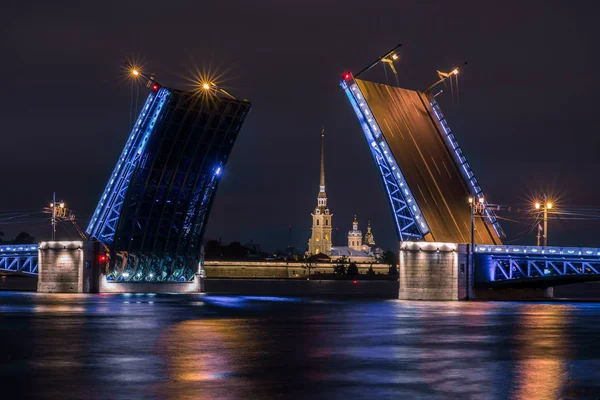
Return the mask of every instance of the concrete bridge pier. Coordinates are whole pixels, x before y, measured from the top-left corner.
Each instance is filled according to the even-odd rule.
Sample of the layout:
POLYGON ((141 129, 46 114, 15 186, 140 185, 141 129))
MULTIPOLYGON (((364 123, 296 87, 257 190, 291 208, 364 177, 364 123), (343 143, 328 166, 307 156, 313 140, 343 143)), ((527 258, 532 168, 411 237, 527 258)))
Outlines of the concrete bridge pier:
POLYGON ((399 299, 408 300, 545 300, 553 298, 554 291, 553 287, 515 286, 504 286, 495 283, 493 277, 489 276, 493 272, 491 256, 487 255, 476 254, 475 261, 475 270, 471 270, 469 245, 452 243, 420 242, 401 242, 399 256, 399 299))
POLYGON ((405 300, 465 300, 467 296, 468 278, 468 256, 467 245, 451 243, 421 242, 401 242, 399 256, 399 298, 405 300))
POLYGON ((99 257, 101 253, 100 244, 96 241, 50 241, 40 243, 38 249, 38 282, 37 291, 43 293, 98 293, 100 269, 99 257))

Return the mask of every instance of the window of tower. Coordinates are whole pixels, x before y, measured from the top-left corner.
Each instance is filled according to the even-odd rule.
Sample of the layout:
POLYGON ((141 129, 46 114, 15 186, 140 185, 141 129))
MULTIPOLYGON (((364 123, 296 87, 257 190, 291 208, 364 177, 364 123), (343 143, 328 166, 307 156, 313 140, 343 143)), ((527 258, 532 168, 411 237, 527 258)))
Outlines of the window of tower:
POLYGON ((320 239, 320 238, 319 234, 316 234, 315 239, 317 241, 321 240, 320 239))
POLYGON ((327 234, 325 234, 325 239, 326 241, 329 240, 329 235, 327 234))
POLYGON ((316 223, 317 227, 319 225, 319 221, 317 218, 316 223))
POLYGON ((328 221, 326 218, 325 220, 325 224, 327 227, 328 223, 328 221))

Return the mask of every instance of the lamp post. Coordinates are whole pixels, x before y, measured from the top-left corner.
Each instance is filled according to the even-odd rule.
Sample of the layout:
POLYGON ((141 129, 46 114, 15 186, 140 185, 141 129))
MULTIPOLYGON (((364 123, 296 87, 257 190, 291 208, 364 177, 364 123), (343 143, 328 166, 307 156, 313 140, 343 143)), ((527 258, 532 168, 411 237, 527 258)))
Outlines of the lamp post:
MULTIPOLYGON (((538 202, 535 203, 535 209, 538 210, 541 208, 543 213, 543 240, 544 246, 547 246, 548 233, 547 228, 548 230, 548 210, 552 209, 553 205, 551 201, 548 201, 547 197, 548 196, 544 195, 544 201, 543 206, 538 202)), ((538 230, 538 237, 537 244, 539 247, 540 243, 539 228, 538 230)))
POLYGON ((52 229, 52 236, 51 234, 52 241, 55 241, 57 218, 58 217, 63 217, 66 215, 65 210, 65 203, 62 201, 57 203, 55 193, 53 193, 53 199, 50 205, 52 215, 51 219, 52 229))
POLYGON ((485 207, 484 202, 485 201, 483 197, 478 198, 478 203, 475 202, 473 197, 469 197, 469 201, 471 216, 471 234, 470 257, 469 264, 467 269, 466 280, 466 286, 467 290, 466 295, 466 300, 469 300, 470 282, 474 269, 474 261, 475 239, 474 235, 475 231, 475 213, 479 211, 480 206, 482 211, 485 207))

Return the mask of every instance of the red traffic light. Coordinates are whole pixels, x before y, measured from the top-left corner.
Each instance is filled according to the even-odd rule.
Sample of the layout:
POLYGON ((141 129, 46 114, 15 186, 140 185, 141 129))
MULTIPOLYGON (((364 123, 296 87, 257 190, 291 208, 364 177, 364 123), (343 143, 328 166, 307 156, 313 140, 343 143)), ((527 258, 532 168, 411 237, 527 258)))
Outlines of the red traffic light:
POLYGON ((345 72, 343 75, 343 79, 347 81, 348 80, 350 80, 352 76, 350 72, 345 72))
POLYGON ((101 263, 105 263, 107 260, 107 256, 103 254, 101 254, 100 256, 99 254, 98 261, 101 263))
POLYGON ((159 86, 160 85, 155 84, 152 85, 152 90, 156 92, 157 90, 158 92, 159 86))

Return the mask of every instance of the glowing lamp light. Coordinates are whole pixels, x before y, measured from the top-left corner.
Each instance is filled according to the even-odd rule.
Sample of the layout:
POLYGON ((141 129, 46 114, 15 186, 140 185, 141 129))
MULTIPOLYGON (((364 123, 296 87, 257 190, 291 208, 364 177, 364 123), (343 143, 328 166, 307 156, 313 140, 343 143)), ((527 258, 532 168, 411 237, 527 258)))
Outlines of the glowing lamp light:
POLYGON ((208 83, 203 83, 202 85, 202 89, 207 90, 211 88, 211 85, 208 83))
POLYGON ((470 205, 471 204, 473 203, 473 198, 471 197, 470 196, 468 200, 470 205))
POLYGON ((215 175, 219 175, 221 171, 221 167, 218 167, 216 171, 215 170, 215 175))
POLYGON ((131 74, 134 76, 139 76, 139 71, 136 69, 132 69, 131 74))
POLYGON ((548 209, 552 209, 553 205, 552 203, 547 203, 546 208, 548 209))
POLYGON ((352 75, 348 72, 347 72, 343 74, 343 79, 347 81, 348 80, 350 80, 351 76, 352 75))
POLYGON ((99 254, 98 261, 101 263, 105 263, 107 259, 107 256, 103 254, 101 254, 100 256, 99 254))
POLYGON ((393 60, 397 60, 398 59, 398 55, 394 53, 393 55, 392 53, 392 58, 393 60))
POLYGON ((539 202, 536 202, 535 205, 535 209, 540 209, 541 205, 539 202))
POLYGON ((458 69, 455 69, 451 72, 455 75, 457 75, 459 73, 458 69))
POLYGON ((159 88, 160 87, 156 84, 154 84, 153 83, 152 88, 153 91, 157 91, 159 88))

